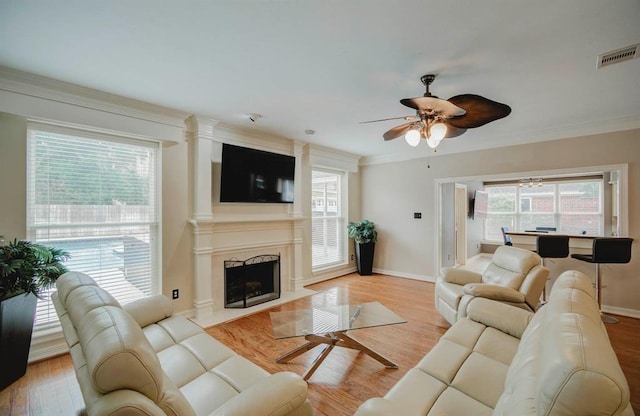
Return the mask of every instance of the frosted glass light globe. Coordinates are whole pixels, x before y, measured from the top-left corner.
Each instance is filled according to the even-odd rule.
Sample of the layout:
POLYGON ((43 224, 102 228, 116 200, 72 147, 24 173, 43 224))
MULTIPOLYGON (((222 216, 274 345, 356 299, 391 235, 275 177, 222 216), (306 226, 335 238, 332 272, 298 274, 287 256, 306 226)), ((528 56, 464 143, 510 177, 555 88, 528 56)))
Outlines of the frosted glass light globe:
POLYGON ((419 144, 420 140, 420 132, 417 130, 412 129, 408 131, 405 135, 405 139, 408 144, 413 147, 415 147, 419 144))

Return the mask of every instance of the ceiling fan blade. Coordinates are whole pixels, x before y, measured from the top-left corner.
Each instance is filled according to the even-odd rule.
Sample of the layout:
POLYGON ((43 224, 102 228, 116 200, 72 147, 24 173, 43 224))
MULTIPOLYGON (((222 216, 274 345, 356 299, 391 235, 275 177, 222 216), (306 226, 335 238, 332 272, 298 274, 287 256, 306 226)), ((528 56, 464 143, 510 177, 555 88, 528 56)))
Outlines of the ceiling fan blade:
POLYGON ((418 111, 422 111, 428 114, 438 114, 447 117, 451 117, 464 115, 466 110, 449 101, 431 96, 400 99, 401 104, 405 105, 418 111))
POLYGON ((443 123, 448 126, 447 127, 447 132, 445 136, 445 138, 451 138, 459 136, 466 132, 466 129, 460 128, 453 126, 448 123, 449 120, 447 120, 443 123))
POLYGON ((408 131, 409 131, 414 123, 413 122, 409 122, 392 128, 383 134, 384 140, 387 141, 403 136, 408 131))
POLYGON ((393 120, 403 119, 409 121, 415 121, 419 120, 419 116, 415 116, 411 115, 413 116, 408 116, 396 117, 381 119, 361 122, 358 124, 364 124, 378 122, 384 121, 393 120))
POLYGON ((508 105, 497 102, 478 95, 470 94, 463 94, 452 97, 448 101, 461 108, 466 109, 466 114, 448 119, 447 124, 456 127, 465 129, 478 127, 501 118, 505 117, 510 114, 511 109, 508 105))

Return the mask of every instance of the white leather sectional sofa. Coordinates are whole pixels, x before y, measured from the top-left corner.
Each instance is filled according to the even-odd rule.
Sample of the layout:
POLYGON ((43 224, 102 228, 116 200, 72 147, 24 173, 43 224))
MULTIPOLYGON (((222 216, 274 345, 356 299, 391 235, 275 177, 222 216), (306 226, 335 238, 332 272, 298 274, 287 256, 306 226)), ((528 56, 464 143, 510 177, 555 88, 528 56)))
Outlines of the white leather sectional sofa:
POLYGON ((172 302, 164 296, 154 296, 121 307, 111 295, 99 287, 89 276, 76 272, 69 272, 59 278, 53 301, 63 326, 64 335, 69 347, 88 416, 108 415, 113 416, 158 415, 190 416, 194 415, 227 416, 276 416, 280 415, 303 416, 313 415, 312 408, 306 398, 307 385, 300 376, 290 372, 271 374, 230 350, 183 316, 172 314, 172 302))
POLYGON ((467 316, 459 320, 445 333, 437 344, 413 369, 409 370, 383 398, 373 398, 361 404, 356 416, 495 415, 525 416, 530 415, 633 415, 628 385, 610 343, 598 309, 590 279, 577 271, 569 271, 562 274, 555 283, 548 303, 535 314, 514 306, 479 297, 472 299, 467 306, 467 316))

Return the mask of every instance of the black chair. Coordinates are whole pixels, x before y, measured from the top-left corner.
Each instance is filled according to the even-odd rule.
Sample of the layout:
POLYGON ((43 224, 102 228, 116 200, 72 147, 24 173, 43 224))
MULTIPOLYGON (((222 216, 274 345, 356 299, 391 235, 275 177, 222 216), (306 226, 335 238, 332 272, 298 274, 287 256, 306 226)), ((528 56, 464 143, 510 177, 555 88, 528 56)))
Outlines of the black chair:
POLYGON ((512 241, 510 236, 505 233, 508 231, 508 227, 501 227, 501 229, 505 245, 512 246, 512 241))
MULTIPOLYGON (((592 253, 587 255, 579 254, 572 254, 571 257, 582 261, 596 264, 595 275, 595 284, 596 298, 601 311, 601 283, 600 264, 618 264, 629 263, 631 258, 631 247, 633 239, 629 238, 610 238, 593 238, 592 253)), ((606 323, 615 323, 620 322, 616 318, 606 315, 601 312, 602 321, 606 323)))
MULTIPOLYGON (((537 237, 536 248, 536 252, 542 259, 542 265, 546 267, 545 260, 547 258, 565 258, 569 256, 569 235, 541 235, 537 237)), ((542 303, 546 303, 546 283, 542 294, 543 298, 542 303)))

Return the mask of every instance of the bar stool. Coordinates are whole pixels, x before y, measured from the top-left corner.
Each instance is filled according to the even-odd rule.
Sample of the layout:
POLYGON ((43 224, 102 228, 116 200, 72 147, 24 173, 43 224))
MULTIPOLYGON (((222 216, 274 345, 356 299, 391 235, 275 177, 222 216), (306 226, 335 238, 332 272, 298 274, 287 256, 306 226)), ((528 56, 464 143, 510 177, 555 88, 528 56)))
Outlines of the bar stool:
MULTIPOLYGON (((542 259, 542 265, 546 267, 545 260, 547 258, 565 258, 569 256, 569 235, 541 235, 537 237, 536 245, 537 247, 536 252, 542 259)), ((542 303, 546 303, 546 283, 542 295, 542 303)))
POLYGON ((512 241, 510 236, 505 233, 508 231, 508 227, 501 227, 501 229, 504 241, 504 245, 512 246, 512 241))
MULTIPOLYGON (((605 238, 593 238, 592 254, 585 255, 581 254, 572 254, 571 257, 582 261, 596 264, 595 275, 595 284, 596 298, 601 311, 601 286, 600 264, 607 263, 618 264, 629 263, 631 258, 631 247, 633 239, 629 238, 605 238)), ((606 323, 618 323, 619 319, 606 315, 601 312, 602 321, 606 323)))

